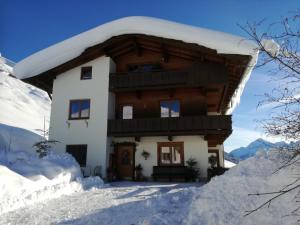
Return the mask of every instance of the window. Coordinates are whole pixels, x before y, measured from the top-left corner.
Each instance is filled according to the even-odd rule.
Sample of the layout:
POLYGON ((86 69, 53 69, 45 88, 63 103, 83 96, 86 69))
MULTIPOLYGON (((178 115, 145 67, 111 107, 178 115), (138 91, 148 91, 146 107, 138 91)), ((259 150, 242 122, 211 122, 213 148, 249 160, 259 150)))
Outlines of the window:
POLYGON ((129 105, 124 105, 122 108, 122 119, 133 119, 133 106, 129 105))
POLYGON ((161 66, 158 64, 139 64, 137 65, 129 65, 128 67, 128 71, 131 72, 153 72, 161 70, 161 66))
POLYGON ((183 143, 181 142, 167 142, 163 143, 158 143, 158 165, 183 165, 184 163, 183 147, 183 143))
POLYGON ((85 80, 92 79, 92 67, 90 66, 88 67, 82 67, 81 70, 81 80, 85 80))
POLYGON ((161 112, 161 116, 162 118, 167 117, 179 117, 180 113, 180 102, 178 101, 162 101, 160 104, 161 112))
POLYGON ((70 153, 76 160, 81 167, 85 167, 86 165, 87 149, 87 145, 67 145, 66 148, 66 152, 70 153))
POLYGON ((72 100, 70 101, 69 114, 69 118, 70 120, 75 119, 89 119, 90 113, 90 101, 89 99, 85 99, 83 100, 72 100))

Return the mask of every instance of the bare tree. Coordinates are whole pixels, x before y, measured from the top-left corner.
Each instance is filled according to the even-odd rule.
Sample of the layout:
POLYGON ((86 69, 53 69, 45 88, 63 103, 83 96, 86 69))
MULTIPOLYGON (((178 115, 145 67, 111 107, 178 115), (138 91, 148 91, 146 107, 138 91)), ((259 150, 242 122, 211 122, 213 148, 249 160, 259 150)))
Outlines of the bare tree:
MULTIPOLYGON (((266 119, 262 121, 262 126, 267 135, 276 136, 289 140, 298 141, 291 145, 280 150, 288 154, 289 156, 280 168, 273 172, 276 173, 282 169, 291 166, 297 166, 300 168, 300 116, 300 37, 300 9, 289 13, 290 16, 282 17, 280 21, 269 25, 267 31, 260 32, 266 21, 255 23, 247 23, 246 26, 240 26, 257 45, 261 53, 257 67, 268 67, 273 79, 279 85, 269 93, 264 93, 264 100, 259 103, 259 106, 269 104, 273 106, 270 118, 266 119)), ((271 196, 268 200, 254 209, 247 211, 246 215, 252 214, 262 208, 270 205, 272 201, 285 195, 292 192, 295 193, 295 201, 299 204, 300 192, 300 174, 298 174, 295 180, 281 189, 274 192, 250 194, 248 195, 264 195, 271 196)), ((291 215, 296 215, 300 218, 300 206, 291 212, 291 215)))

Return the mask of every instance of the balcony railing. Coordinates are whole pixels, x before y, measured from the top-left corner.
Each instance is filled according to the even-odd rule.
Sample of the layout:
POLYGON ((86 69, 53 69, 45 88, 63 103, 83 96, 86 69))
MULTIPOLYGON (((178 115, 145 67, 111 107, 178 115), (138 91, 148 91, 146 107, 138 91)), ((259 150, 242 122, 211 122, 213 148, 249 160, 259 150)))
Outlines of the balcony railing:
POLYGON ((185 87, 197 87, 201 86, 203 87, 207 86, 211 84, 226 84, 228 77, 226 69, 221 65, 200 64, 199 66, 198 64, 189 69, 174 71, 166 71, 144 72, 113 73, 110 74, 109 83, 109 87, 111 91, 123 91, 134 90, 153 89, 162 88, 185 87))
POLYGON ((220 115, 222 116, 195 116, 187 117, 165 118, 152 118, 134 119, 124 120, 120 119, 116 120, 108 120, 108 135, 111 136, 125 137, 138 136, 151 136, 160 135, 164 136, 173 135, 203 135, 214 134, 229 135, 232 130, 232 125, 231 116, 220 115))

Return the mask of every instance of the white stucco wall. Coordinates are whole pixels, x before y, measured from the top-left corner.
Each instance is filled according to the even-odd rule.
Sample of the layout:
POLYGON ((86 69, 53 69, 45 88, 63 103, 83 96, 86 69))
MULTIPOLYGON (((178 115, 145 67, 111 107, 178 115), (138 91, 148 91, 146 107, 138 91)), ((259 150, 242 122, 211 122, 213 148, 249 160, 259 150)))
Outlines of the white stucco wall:
MULTIPOLYGON (((140 142, 136 142, 135 165, 141 164, 143 168, 143 175, 147 177, 151 177, 152 173, 153 166, 157 166, 157 142, 169 142, 168 137, 162 137, 158 136, 156 137, 141 137, 140 142), (148 151, 150 154, 149 158, 146 161, 141 154, 143 150, 148 151)), ((198 167, 200 168, 200 177, 207 177, 208 159, 208 149, 207 142, 200 136, 177 136, 173 138, 173 142, 184 142, 184 159, 185 161, 192 157, 196 159, 198 163, 198 167)), ((118 143, 119 142, 134 142, 134 138, 114 138, 114 142, 118 143)))
POLYGON ((109 150, 110 143, 110 139, 107 138, 107 118, 113 118, 114 104, 114 95, 109 93, 108 89, 109 81, 109 73, 113 71, 115 67, 113 61, 107 57, 101 57, 80 66, 72 69, 60 75, 54 80, 53 89, 53 95, 51 112, 50 133, 50 138, 59 141, 59 142, 56 146, 57 151, 65 153, 66 145, 71 144, 88 144, 87 155, 87 165, 91 166, 93 170, 95 166, 101 166, 103 175, 106 176, 107 155, 106 151, 109 150), (68 120, 69 106, 69 101, 73 99, 90 99, 90 119, 86 120, 68 120), (81 68, 84 66, 92 66, 92 80, 80 80, 81 68))

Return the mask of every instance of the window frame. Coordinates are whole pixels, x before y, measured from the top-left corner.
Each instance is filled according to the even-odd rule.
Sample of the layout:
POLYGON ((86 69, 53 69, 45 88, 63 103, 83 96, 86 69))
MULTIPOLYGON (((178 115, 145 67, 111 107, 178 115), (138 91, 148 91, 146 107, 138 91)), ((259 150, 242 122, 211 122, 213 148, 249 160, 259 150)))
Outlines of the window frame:
POLYGON ((91 80, 93 75, 93 71, 92 66, 83 66, 85 67, 81 67, 81 71, 80 80, 91 80), (91 74, 89 78, 84 78, 83 73, 84 75, 84 70, 87 70, 85 69, 90 69, 91 70, 91 74))
POLYGON ((160 166, 184 166, 184 142, 158 142, 157 145, 157 165, 160 166), (171 158, 170 164, 162 163, 161 160, 161 151, 162 147, 169 147, 170 150, 172 146, 173 147, 180 147, 180 152, 181 162, 179 163, 174 163, 172 162, 173 156, 172 149, 171 151, 170 160, 171 158))
POLYGON ((119 116, 117 113, 117 117, 122 120, 130 120, 134 119, 134 104, 130 103, 124 103, 117 105, 119 106, 118 113, 119 111, 119 116), (131 106, 132 108, 132 119, 123 119, 123 107, 125 106, 131 106))
POLYGON ((134 119, 134 108, 133 104, 122 104, 121 107, 121 119, 123 120, 130 120, 134 119), (128 106, 132 108, 132 118, 126 119, 124 119, 123 115, 125 114, 123 114, 124 112, 123 113, 124 107, 128 106))
POLYGON ((171 99, 173 100, 166 99, 168 100, 160 100, 159 102, 160 118, 177 118, 181 116, 181 104, 180 100, 176 99, 171 99), (168 103, 174 102, 178 102, 179 104, 179 111, 178 109, 179 116, 177 117, 172 117, 171 114, 171 108, 169 103, 168 111, 168 117, 162 117, 161 106, 161 104, 164 102, 168 102, 168 103))
POLYGON ((69 114, 68 119, 71 120, 77 120, 90 119, 90 117, 91 103, 90 99, 74 99, 69 101, 69 114), (79 116, 75 118, 71 117, 72 114, 71 109, 72 103, 77 103, 75 102, 79 102, 79 116), (88 116, 86 117, 81 117, 82 110, 81 106, 83 101, 88 101, 89 103, 89 107, 90 105, 88 112, 88 116))
MULTIPOLYGON (((66 152, 70 154, 74 157, 76 161, 80 166, 81 167, 86 167, 87 163, 87 157, 88 149, 88 145, 86 144, 68 144, 70 145, 66 145, 66 152), (78 161, 72 153, 67 150, 72 147, 76 147, 75 149, 77 150, 82 147, 83 147, 84 152, 85 150, 84 163, 82 164, 79 162, 78 161)), ((82 151, 81 148, 80 151, 82 151)))

